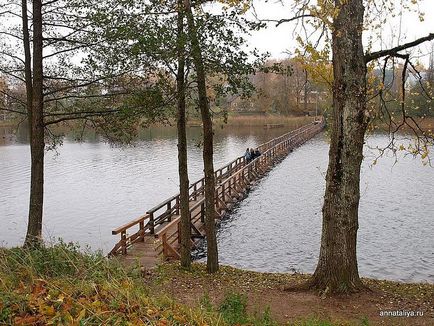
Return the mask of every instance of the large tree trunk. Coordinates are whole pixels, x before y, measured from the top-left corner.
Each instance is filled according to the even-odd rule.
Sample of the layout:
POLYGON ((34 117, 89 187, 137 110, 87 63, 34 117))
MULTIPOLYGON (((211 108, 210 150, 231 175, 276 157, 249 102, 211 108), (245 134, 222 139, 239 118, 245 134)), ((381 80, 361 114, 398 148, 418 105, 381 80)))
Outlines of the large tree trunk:
POLYGON ((215 222, 215 185, 213 161, 213 135, 212 122, 206 88, 205 72, 203 63, 202 54, 198 38, 197 31, 192 13, 190 1, 186 0, 185 5, 189 32, 189 36, 191 41, 193 61, 196 69, 198 88, 199 105, 200 109, 203 126, 203 154, 205 181, 205 224, 207 240, 207 272, 212 273, 218 271, 218 257, 215 222))
POLYGON ((185 54, 184 31, 184 17, 183 0, 178 0, 177 4, 178 8, 177 27, 177 52, 178 60, 177 83, 177 96, 178 106, 177 122, 178 144, 178 164, 180 188, 180 206, 181 216, 180 220, 181 262, 181 267, 189 269, 191 265, 191 233, 189 207, 189 185, 187 159, 186 117, 185 86, 185 54))
MULTIPOLYGON (((362 37, 364 8, 362 0, 348 0, 341 5, 339 13, 334 22, 333 31, 333 60, 334 78, 331 141, 323 210, 323 221, 320 254, 318 264, 312 280, 314 286, 327 292, 336 293, 356 291, 362 287, 358 271, 356 252, 356 247, 358 224, 358 210, 360 194, 359 186, 360 180, 360 168, 363 156, 363 146, 366 124, 364 116, 366 108, 366 66, 363 53, 362 37)), ((336 5, 339 6, 340 0, 336 0, 336 5)))
POLYGON ((34 246, 42 243, 42 226, 43 204, 44 168, 44 146, 45 148, 44 135, 43 102, 43 56, 42 52, 43 48, 42 29, 42 0, 33 0, 33 72, 32 95, 32 104, 28 103, 31 108, 31 113, 28 115, 32 118, 29 122, 31 130, 30 134, 31 160, 31 182, 29 212, 27 233, 24 246, 34 246))

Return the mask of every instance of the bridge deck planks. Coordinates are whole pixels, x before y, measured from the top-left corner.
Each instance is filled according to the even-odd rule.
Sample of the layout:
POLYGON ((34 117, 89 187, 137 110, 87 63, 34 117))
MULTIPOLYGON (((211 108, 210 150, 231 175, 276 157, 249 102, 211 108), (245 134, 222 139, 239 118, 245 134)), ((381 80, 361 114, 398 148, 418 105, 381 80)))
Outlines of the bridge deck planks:
MULTIPOLYGON (((162 244, 158 237, 162 230, 165 229, 168 239, 177 232, 180 215, 172 215, 172 221, 162 224, 155 228, 155 234, 145 234, 143 242, 135 242, 128 250, 128 254, 116 256, 116 259, 126 266, 140 265, 146 269, 151 269, 163 261, 163 257, 161 254, 161 248, 162 244)), ((205 234, 205 225, 198 219, 194 224, 197 229, 203 234, 205 234)), ((190 208, 197 204, 203 197, 202 195, 195 200, 190 201, 190 208)), ((179 250, 179 243, 176 241, 175 249, 179 250)), ((193 217, 200 208, 198 208, 192 212, 193 217)))

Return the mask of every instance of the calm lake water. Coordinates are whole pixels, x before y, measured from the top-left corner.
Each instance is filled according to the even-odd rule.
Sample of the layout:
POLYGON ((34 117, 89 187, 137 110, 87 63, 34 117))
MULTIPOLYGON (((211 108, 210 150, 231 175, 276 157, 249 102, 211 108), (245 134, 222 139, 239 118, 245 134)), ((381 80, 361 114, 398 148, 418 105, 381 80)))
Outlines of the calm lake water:
MULTIPOLYGON (((161 128, 145 130, 136 146, 123 148, 112 147, 95 137, 80 144, 67 137, 58 152, 48 151, 46 161, 46 199, 44 209, 44 237, 49 240, 60 237, 67 241, 76 241, 107 252, 118 239, 110 234, 112 229, 142 214, 148 209, 177 192, 178 182, 177 171, 176 134, 174 129, 161 128)), ((328 145, 324 135, 319 135, 292 153, 253 188, 249 195, 221 225, 218 234, 220 263, 253 270, 275 272, 297 271, 302 272, 313 272, 318 258, 321 227, 321 208, 325 184, 324 180, 328 157, 328 145)), ((359 270, 362 276, 407 281, 423 281, 434 282, 434 170, 409 157, 400 158, 395 166, 393 157, 382 157, 375 166, 371 166, 374 153, 366 148, 361 181, 360 224, 358 239, 359 270)), ((3 140, 0 150, 0 244, 6 246, 21 245, 26 231, 29 184, 29 149, 22 134, 11 138, 5 130, 0 129, 3 140)), ((269 130, 244 128, 217 130, 215 145, 215 164, 218 168, 243 153, 246 147, 253 147, 286 131, 282 129, 269 130)), ((190 180, 194 181, 202 176, 201 148, 196 145, 201 139, 200 128, 190 128, 189 164, 190 180)), ((376 135, 368 138, 370 147, 387 143, 387 136, 376 135)))
MULTIPOLYGON (((58 147, 56 151, 48 151, 46 156, 45 175, 45 193, 43 234, 46 240, 61 238, 67 241, 78 241, 83 245, 108 252, 119 238, 111 235, 111 230, 143 214, 149 209, 178 192, 177 147, 176 128, 153 128, 144 131, 140 136, 141 140, 131 147, 113 147, 95 137, 89 137, 82 143, 74 142, 72 136, 65 139, 63 146, 58 147)), ((0 147, 0 245, 13 246, 21 244, 24 240, 27 224, 30 169, 30 153, 25 131, 21 130, 12 137, 10 129, 0 128, 0 138, 4 142, 0 147)), ((280 135, 286 130, 276 129, 226 128, 216 131, 215 148, 215 166, 219 167, 244 154, 246 147, 252 147, 280 135)), ((203 176, 202 148, 198 146, 201 139, 201 128, 189 128, 189 172, 191 183, 203 176)))

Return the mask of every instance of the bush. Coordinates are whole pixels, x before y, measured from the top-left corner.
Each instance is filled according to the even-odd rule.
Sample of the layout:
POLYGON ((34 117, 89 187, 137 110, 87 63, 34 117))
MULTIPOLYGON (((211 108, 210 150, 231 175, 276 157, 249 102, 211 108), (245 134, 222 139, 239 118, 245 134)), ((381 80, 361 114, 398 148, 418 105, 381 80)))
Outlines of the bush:
POLYGON ((248 322, 248 318, 246 310, 247 302, 247 298, 245 295, 234 293, 228 293, 225 297, 218 310, 222 315, 224 320, 231 325, 241 324, 245 324, 248 322))

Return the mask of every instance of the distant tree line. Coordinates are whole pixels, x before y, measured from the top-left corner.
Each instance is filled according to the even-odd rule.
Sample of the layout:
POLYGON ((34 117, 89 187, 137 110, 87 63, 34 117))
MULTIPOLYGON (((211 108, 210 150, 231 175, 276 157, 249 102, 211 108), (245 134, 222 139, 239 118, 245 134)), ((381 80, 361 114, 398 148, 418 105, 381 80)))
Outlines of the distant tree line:
MULTIPOLYGON (((224 104, 229 111, 241 113, 252 112, 267 114, 298 115, 304 115, 323 112, 331 103, 331 91, 327 84, 319 79, 311 73, 314 65, 310 62, 306 62, 305 58, 297 57, 277 61, 274 59, 267 60, 263 68, 255 74, 250 76, 250 80, 255 87, 256 93, 252 96, 248 98, 235 97, 227 98, 224 104)), ((331 73, 331 64, 327 68, 327 73, 331 73)))

